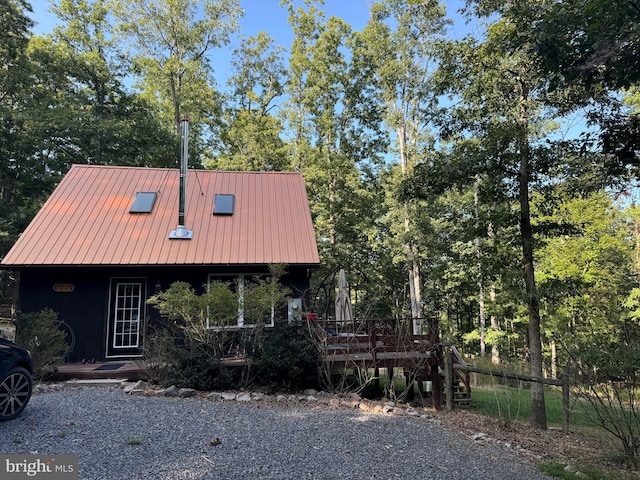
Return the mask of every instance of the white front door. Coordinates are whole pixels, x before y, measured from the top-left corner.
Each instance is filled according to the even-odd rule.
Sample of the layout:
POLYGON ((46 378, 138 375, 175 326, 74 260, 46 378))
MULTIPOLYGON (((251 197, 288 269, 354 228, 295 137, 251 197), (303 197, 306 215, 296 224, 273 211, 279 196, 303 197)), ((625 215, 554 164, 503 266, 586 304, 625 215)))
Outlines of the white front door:
POLYGON ((111 291, 109 333, 107 340, 107 357, 137 356, 141 354, 140 348, 142 344, 141 336, 143 322, 145 295, 144 281, 140 279, 113 279, 111 285, 111 291))

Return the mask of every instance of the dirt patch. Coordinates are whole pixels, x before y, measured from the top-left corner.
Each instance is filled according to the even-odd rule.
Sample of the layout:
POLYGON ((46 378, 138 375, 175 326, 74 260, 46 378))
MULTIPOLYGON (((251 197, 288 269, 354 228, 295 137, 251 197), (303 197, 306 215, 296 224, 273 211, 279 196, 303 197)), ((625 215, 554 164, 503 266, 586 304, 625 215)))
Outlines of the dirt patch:
POLYGON ((511 451, 533 463, 548 462, 557 462, 578 468, 585 466, 612 473, 611 478, 640 478, 640 476, 627 471, 624 466, 611 460, 618 454, 613 448, 613 442, 603 434, 597 437, 578 432, 563 433, 562 429, 555 427, 542 431, 521 422, 509 422, 491 417, 484 416, 463 410, 456 410, 452 412, 443 412, 437 416, 442 425, 449 430, 477 442, 492 444, 511 451))

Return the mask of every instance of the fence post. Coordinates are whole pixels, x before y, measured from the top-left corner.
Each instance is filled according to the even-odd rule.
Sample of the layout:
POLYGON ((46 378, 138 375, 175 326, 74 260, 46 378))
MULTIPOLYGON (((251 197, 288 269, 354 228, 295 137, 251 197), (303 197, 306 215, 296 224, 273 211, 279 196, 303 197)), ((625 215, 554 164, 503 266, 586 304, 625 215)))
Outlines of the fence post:
POLYGON ((453 368, 452 351, 450 345, 446 344, 444 346, 444 356, 445 384, 446 392, 445 390, 446 410, 448 411, 452 411, 454 407, 454 403, 453 368))
POLYGON ((562 392, 563 414, 563 432, 568 435, 569 432, 570 403, 570 388, 568 368, 566 365, 561 375, 562 383, 562 392))

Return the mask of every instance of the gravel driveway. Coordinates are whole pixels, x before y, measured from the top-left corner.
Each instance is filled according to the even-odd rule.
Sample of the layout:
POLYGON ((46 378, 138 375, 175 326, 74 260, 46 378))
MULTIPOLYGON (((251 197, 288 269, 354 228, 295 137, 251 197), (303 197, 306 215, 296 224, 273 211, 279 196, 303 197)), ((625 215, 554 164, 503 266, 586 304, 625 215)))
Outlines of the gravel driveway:
POLYGON ((194 398, 147 397, 127 395, 120 389, 84 388, 75 390, 67 389, 35 394, 22 416, 15 420, 0 424, 0 454, 75 454, 79 456, 79 479, 125 480, 142 478, 155 479, 397 479, 549 479, 531 465, 497 447, 477 444, 448 432, 428 418, 374 414, 358 410, 336 409, 325 407, 284 407, 234 402, 217 402, 194 398))

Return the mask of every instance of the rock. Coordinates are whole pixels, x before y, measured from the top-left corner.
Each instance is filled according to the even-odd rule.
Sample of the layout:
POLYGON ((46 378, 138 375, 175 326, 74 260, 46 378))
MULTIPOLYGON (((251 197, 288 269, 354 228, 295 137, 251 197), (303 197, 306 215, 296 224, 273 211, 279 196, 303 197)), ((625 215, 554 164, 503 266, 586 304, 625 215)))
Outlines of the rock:
POLYGON ((348 396, 348 397, 350 400, 360 402, 362 399, 363 398, 359 395, 355 393, 350 393, 348 396))
POLYGON ((222 401, 222 394, 218 392, 211 392, 207 394, 205 398, 208 400, 213 401, 222 401))
POLYGON ((278 395, 276 398, 276 402, 279 403, 287 403, 288 399, 288 397, 284 395, 278 395))
POLYGON ((251 401, 251 394, 246 392, 242 393, 240 393, 236 395, 236 401, 243 402, 247 402, 251 401))
POLYGON ((38 384, 33 387, 33 393, 43 393, 47 391, 49 391, 48 385, 40 383, 42 384, 38 384))
POLYGON ((264 401, 265 399, 265 395, 262 393, 256 393, 252 395, 252 400, 255 401, 264 401))
POLYGON ((156 390, 155 390, 152 388, 147 388, 144 392, 144 396, 147 397, 151 397, 156 395, 156 390))
POLYGON ((358 408, 360 409, 367 412, 372 412, 375 410, 375 406, 370 402, 360 402, 358 408))
POLYGON ((309 396, 304 397, 304 401, 305 401, 308 403, 316 403, 318 400, 315 396, 311 395, 307 395, 309 396))
POLYGON ((351 400, 341 400, 340 403, 342 406, 355 409, 355 408, 359 408, 360 404, 360 402, 359 401, 351 400))
POLYGON ((317 397, 318 393, 315 389, 306 389, 303 391, 303 395, 307 397, 309 396, 313 396, 317 397))
POLYGON ((339 408, 341 404, 341 402, 339 398, 331 398, 328 403, 329 406, 333 408, 339 408))
POLYGON ((488 437, 486 433, 476 433, 471 437, 473 441, 478 440, 488 437))
POLYGON ((185 398, 192 397, 196 396, 196 390, 191 388, 180 388, 178 392, 178 396, 182 398, 185 398))
POLYGON ((221 395, 222 400, 228 401, 237 399, 236 398, 236 394, 231 392, 222 392, 221 395))
POLYGON ((179 390, 175 385, 171 385, 171 386, 165 389, 163 395, 167 397, 173 397, 178 396, 179 392, 179 390))
POLYGON ((417 410, 413 408, 408 408, 406 412, 408 416, 413 416, 415 417, 420 415, 418 411, 417 410))
POLYGON ((144 381, 140 380, 139 381, 132 385, 126 385, 123 389, 124 392, 131 395, 143 395, 146 389, 146 384, 144 381))
POLYGON ((386 414, 388 413, 392 413, 394 411, 394 407, 393 404, 385 403, 382 407, 382 412, 386 414))

